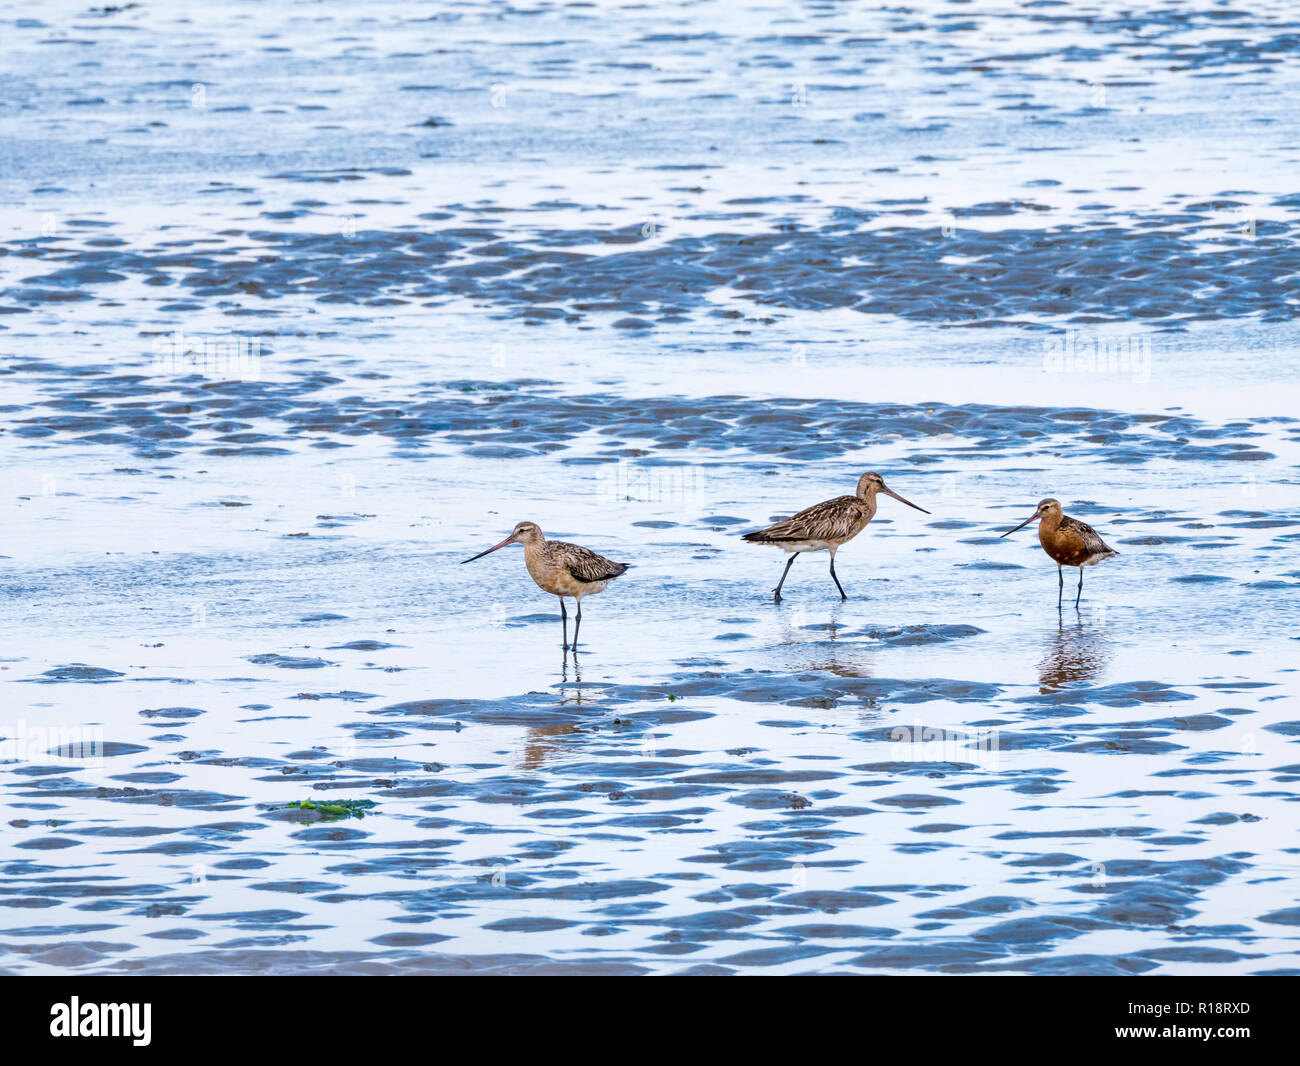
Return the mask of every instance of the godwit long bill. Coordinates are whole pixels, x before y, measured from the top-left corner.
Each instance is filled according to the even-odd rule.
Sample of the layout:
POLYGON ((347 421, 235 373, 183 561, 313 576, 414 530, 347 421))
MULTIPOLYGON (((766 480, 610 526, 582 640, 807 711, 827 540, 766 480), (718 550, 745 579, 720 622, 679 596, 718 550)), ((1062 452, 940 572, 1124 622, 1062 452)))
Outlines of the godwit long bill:
POLYGON ((510 535, 500 543, 463 562, 471 562, 511 544, 523 544, 526 568, 539 588, 559 598, 562 617, 562 647, 568 649, 566 597, 573 597, 577 604, 574 639, 571 647, 576 653, 581 619, 581 599, 603 591, 609 582, 626 572, 631 564, 614 562, 584 547, 562 541, 548 541, 535 523, 526 521, 517 524, 510 535))
POLYGON ((838 497, 815 505, 763 529, 742 535, 746 542, 776 546, 791 554, 774 594, 774 602, 782 602, 781 590, 794 560, 800 553, 827 550, 830 554, 830 572, 843 601, 848 599, 836 574, 834 562, 837 550, 860 533, 871 521, 877 511, 877 493, 883 493, 926 514, 930 513, 888 488, 879 473, 867 472, 859 479, 855 495, 838 497))
POLYGON ((1119 554, 1108 546, 1092 527, 1063 513, 1061 505, 1054 497, 1041 500, 1033 514, 1018 526, 1001 535, 1006 537, 1036 520, 1040 522, 1038 534, 1042 548, 1058 565, 1058 612, 1063 605, 1063 565, 1078 566, 1079 578, 1076 596, 1076 609, 1078 609, 1082 591, 1084 567, 1094 565, 1119 554))

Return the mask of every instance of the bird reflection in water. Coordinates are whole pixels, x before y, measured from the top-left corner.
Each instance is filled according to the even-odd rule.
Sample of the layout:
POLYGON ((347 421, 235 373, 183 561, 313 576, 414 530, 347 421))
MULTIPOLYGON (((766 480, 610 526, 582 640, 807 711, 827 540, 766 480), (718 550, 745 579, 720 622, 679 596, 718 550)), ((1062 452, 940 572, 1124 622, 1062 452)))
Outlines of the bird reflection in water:
POLYGON ((1060 622, 1055 630, 1049 630, 1044 647, 1044 654, 1038 665, 1040 688, 1043 693, 1057 692, 1073 683, 1095 681, 1100 678, 1113 657, 1113 649, 1103 620, 1088 619, 1068 624, 1060 622))
POLYGON ((520 768, 526 770, 537 770, 544 764, 549 756, 558 752, 563 746, 563 742, 559 739, 579 732, 575 722, 568 722, 527 728, 520 768))
POLYGON ((782 605, 778 606, 777 614, 781 628, 781 645, 803 646, 813 641, 836 640, 843 625, 840 621, 841 604, 837 603, 828 611, 829 617, 824 623, 816 620, 824 616, 822 611, 811 611, 801 604, 792 608, 782 605))
POLYGON ((845 678, 862 678, 874 676, 871 666, 872 649, 860 641, 839 642, 840 632, 846 627, 840 620, 841 605, 837 603, 830 608, 828 620, 822 624, 812 620, 822 612, 813 612, 800 605, 792 609, 778 604, 777 610, 782 630, 780 645, 792 652, 787 658, 787 665, 795 669, 823 671, 845 678))
MULTIPOLYGON (((577 722, 566 722, 531 727, 526 730, 523 754, 519 767, 526 770, 535 770, 541 767, 551 753, 563 746, 559 739, 579 732, 577 722)), ((565 694, 557 706, 578 709, 592 706, 592 702, 585 697, 582 680, 579 653, 574 649, 572 653, 573 681, 569 681, 570 651, 567 647, 563 652, 561 680, 558 685, 565 694)))
MULTIPOLYGON (((581 671, 578 651, 573 649, 573 662, 574 684, 576 688, 576 701, 581 703, 582 693, 581 688, 582 684, 581 671)), ((563 652, 561 685, 565 686, 569 685, 569 651, 567 646, 563 652)))

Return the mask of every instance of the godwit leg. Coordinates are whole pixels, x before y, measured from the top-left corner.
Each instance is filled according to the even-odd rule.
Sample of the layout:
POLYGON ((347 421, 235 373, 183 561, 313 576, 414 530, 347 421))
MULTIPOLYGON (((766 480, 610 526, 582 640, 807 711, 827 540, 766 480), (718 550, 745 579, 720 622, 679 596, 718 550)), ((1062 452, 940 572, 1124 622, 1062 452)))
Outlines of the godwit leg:
POLYGON ((567 650, 568 646, 567 635, 567 612, 565 606, 563 597, 558 597, 560 603, 562 618, 562 648, 567 650))
POLYGON ((578 644, 578 632, 580 627, 581 617, 581 602, 580 598, 575 598, 577 607, 576 611, 575 632, 574 640, 572 646, 575 653, 575 660, 578 644))
POLYGON ((1078 610, 1083 584, 1083 567, 1079 566, 1079 579, 1076 597, 1076 610, 1078 610))
POLYGON ((847 596, 844 591, 837 577, 834 565, 834 554, 832 551, 830 558, 830 573, 841 595, 842 600, 847 600, 847 596))
POLYGON ((781 578, 774 592, 774 602, 781 603, 781 589, 788 574, 790 568, 800 552, 792 553, 781 578))
POLYGON ((1063 584, 1063 570, 1060 564, 1058 564, 1058 613, 1062 608, 1063 584))

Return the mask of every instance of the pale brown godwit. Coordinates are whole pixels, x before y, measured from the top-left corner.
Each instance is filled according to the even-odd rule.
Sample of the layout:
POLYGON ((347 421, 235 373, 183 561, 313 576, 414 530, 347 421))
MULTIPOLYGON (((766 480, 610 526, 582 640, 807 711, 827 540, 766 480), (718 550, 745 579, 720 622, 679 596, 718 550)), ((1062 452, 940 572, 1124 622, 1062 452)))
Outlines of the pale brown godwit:
POLYGON ((1058 565, 1058 612, 1062 607, 1064 565, 1077 566, 1079 570, 1079 579, 1076 597, 1076 610, 1079 606, 1083 582, 1083 569, 1120 554, 1108 546, 1092 527, 1074 518, 1064 515, 1061 505, 1055 498, 1044 498, 1038 505, 1034 513, 1018 526, 1001 535, 1006 537, 1036 520, 1040 522, 1038 533, 1041 547, 1058 565))
POLYGON ((559 598, 562 617, 563 647, 568 649, 566 597, 573 597, 577 603, 573 651, 577 651, 582 597, 602 592, 610 581, 620 576, 629 569, 630 564, 614 562, 584 547, 560 541, 548 541, 535 523, 526 521, 517 524, 510 535, 500 543, 463 562, 468 563, 511 544, 523 544, 527 570, 540 589, 559 598))
POLYGON ((855 495, 838 497, 815 505, 763 529, 743 535, 743 539, 751 543, 774 545, 791 554, 774 594, 774 602, 781 603, 781 590, 794 560, 800 553, 827 550, 830 554, 830 572, 843 601, 848 599, 836 574, 834 563, 837 550, 845 543, 857 536, 871 521, 877 510, 877 494, 882 492, 919 511, 930 514, 888 488, 879 473, 867 472, 859 479, 855 495))

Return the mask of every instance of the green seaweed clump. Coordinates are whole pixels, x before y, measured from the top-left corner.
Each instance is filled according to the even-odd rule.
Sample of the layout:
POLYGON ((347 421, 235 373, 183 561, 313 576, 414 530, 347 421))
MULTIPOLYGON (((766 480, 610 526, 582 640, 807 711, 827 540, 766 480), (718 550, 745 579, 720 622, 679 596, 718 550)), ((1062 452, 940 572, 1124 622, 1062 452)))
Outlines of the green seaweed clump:
POLYGON ((305 800, 291 802, 278 809, 290 809, 309 810, 318 812, 323 820, 328 821, 351 817, 364 818, 366 810, 376 806, 375 802, 370 800, 348 800, 316 801, 310 798, 305 800))

